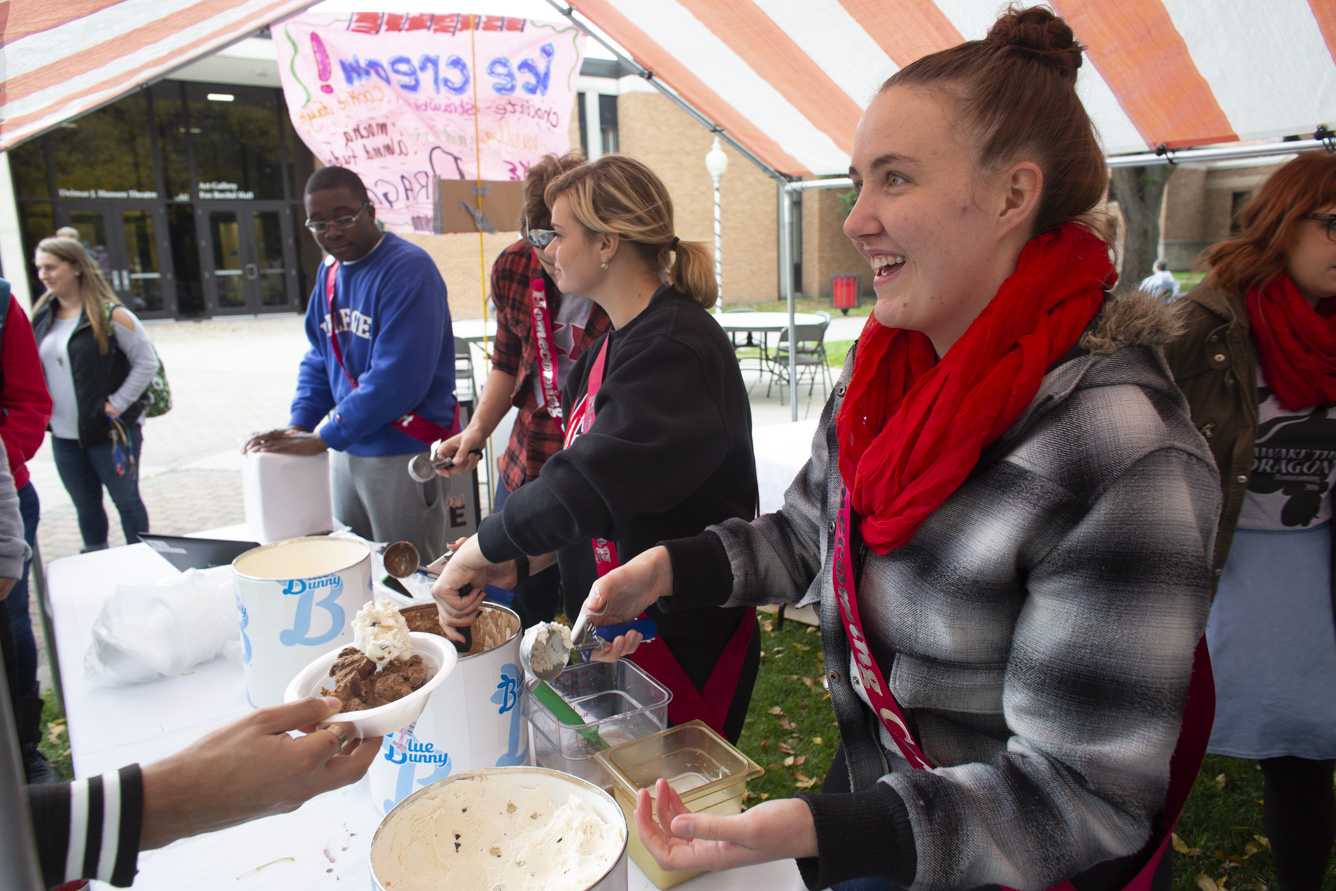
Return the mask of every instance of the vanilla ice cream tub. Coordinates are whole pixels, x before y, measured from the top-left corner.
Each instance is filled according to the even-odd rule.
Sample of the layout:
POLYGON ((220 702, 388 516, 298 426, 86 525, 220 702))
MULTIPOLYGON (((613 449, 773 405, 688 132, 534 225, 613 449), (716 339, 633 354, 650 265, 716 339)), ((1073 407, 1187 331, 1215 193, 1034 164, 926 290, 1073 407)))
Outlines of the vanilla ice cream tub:
MULTIPOLYGON (((473 646, 468 655, 461 654, 453 673, 437 688, 416 722, 384 737, 380 751, 367 773, 373 805, 383 815, 421 788, 451 776, 476 769, 530 764, 529 736, 519 652, 521 625, 518 615, 506 607, 486 602, 473 631, 473 646)), ((402 608, 411 628, 424 631, 416 622, 436 615, 434 603, 402 608)))
POLYGON ((622 811, 607 792, 583 780, 546 768, 514 767, 469 771, 434 783, 413 793, 393 808, 378 827, 371 841, 370 860, 374 887, 380 891, 432 891, 439 888, 504 888, 513 891, 623 891, 627 888, 627 823, 622 811))
POLYGON ((313 659, 330 650, 353 642, 353 618, 372 597, 370 551, 364 542, 332 537, 308 537, 278 542, 248 550, 233 561, 234 591, 238 608, 246 696, 254 708, 282 704, 288 683, 313 659))

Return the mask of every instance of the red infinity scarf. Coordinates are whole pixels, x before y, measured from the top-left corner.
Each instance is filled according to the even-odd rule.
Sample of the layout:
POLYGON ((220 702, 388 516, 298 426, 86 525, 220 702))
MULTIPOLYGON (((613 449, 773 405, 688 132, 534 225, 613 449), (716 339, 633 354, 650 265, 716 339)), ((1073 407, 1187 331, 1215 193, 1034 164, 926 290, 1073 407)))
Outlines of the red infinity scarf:
POLYGON ((1263 377, 1285 409, 1295 410, 1336 403, 1336 318, 1331 317, 1336 301, 1322 301, 1316 309, 1300 294, 1288 274, 1283 273, 1264 288, 1251 286, 1246 295, 1246 302, 1263 377))
POLYGON ((865 543, 882 555, 907 543, 927 517, 960 486, 977 462, 981 451, 1006 431, 1032 401, 1047 370, 1074 346, 1102 304, 1103 290, 1116 280, 1105 243, 1081 226, 1069 223, 1057 231, 1033 238, 1021 252, 1016 270, 940 362, 928 337, 920 332, 886 328, 870 317, 860 337, 847 397, 837 419, 840 475, 850 491, 865 543))

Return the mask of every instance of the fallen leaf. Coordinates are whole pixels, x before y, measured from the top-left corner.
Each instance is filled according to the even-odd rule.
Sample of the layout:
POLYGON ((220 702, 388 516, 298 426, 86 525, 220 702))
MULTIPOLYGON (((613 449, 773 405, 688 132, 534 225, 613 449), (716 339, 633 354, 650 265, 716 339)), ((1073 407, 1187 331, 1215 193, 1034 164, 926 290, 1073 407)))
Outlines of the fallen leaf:
POLYGON ((1196 882, 1198 888, 1202 891, 1221 891, 1218 885, 1210 877, 1203 873, 1198 875, 1196 882))
POLYGON ((785 714, 782 708, 778 706, 772 706, 769 710, 769 714, 778 716, 785 714))
POLYGON ((810 778, 800 772, 795 772, 795 778, 801 783, 805 782, 810 784, 812 781, 810 778))
POLYGON ((807 677, 800 678, 804 684, 810 688, 814 688, 815 682, 811 677, 807 677))
POLYGON ((783 651, 786 648, 783 646, 777 646, 772 649, 772 652, 778 653, 783 651))
POLYGON ((779 722, 782 729, 789 730, 793 730, 796 726, 788 717, 782 717, 779 722))
POLYGON ((795 757, 795 766, 801 766, 805 763, 806 757, 805 755, 800 755, 795 757))
POLYGON ((785 754, 790 755, 794 754, 793 748, 786 743, 781 743, 776 747, 785 754))
POLYGON ((762 801, 763 800, 767 800, 770 796, 770 793, 761 793, 760 797, 762 801))
POLYGON ((792 645, 794 649, 800 652, 806 652, 810 651, 811 647, 800 643, 796 643, 792 645))
POLYGON ((1254 834, 1253 837, 1263 848, 1270 850, 1271 848, 1269 838, 1262 836, 1258 834, 1254 834))
POLYGON ((805 789, 810 788, 816 784, 817 780, 813 779, 808 779, 806 780, 795 782, 795 787, 799 789, 805 789))
POLYGON ((768 621, 762 621, 760 624, 763 631, 769 633, 773 632, 774 626, 772 622, 768 621))
POLYGON ((783 763, 785 767, 790 767, 794 766, 795 760, 795 756, 791 755, 784 759, 783 763))
POLYGON ((1175 851, 1181 854, 1187 854, 1189 849, 1187 845, 1180 838, 1177 833, 1173 833, 1171 837, 1171 842, 1175 851))
POLYGON ((1226 786, 1227 779, 1226 774, 1222 773, 1215 778, 1215 781, 1220 789, 1223 790, 1226 786))
POLYGON ((823 744, 823 738, 818 736, 819 737, 814 737, 812 741, 814 744, 819 746, 823 744))
POLYGON ((771 771, 780 769, 784 766, 779 762, 775 762, 768 764, 766 769, 771 771))
POLYGON ((763 749, 769 746, 769 739, 764 739, 759 742, 759 747, 763 749))

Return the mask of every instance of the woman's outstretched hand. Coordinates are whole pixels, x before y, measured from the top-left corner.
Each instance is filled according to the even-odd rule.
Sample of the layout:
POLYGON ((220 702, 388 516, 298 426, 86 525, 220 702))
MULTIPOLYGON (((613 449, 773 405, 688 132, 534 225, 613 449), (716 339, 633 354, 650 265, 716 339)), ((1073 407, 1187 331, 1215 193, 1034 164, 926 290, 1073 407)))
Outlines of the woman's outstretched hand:
POLYGON ((648 790, 640 789, 634 816, 640 839, 662 869, 669 870, 720 870, 783 859, 815 856, 817 852, 816 830, 810 809, 800 799, 783 799, 764 802, 735 817, 690 812, 665 779, 659 779, 652 798, 648 790))

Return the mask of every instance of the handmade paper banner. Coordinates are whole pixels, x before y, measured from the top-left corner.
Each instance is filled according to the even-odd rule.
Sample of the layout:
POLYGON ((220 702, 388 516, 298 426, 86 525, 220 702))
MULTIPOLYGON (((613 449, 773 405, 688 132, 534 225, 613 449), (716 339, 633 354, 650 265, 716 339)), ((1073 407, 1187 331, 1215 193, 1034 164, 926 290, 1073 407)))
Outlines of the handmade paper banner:
POLYGON ((570 117, 575 111, 576 83, 583 56, 583 37, 575 26, 490 15, 369 13, 306 14, 282 22, 275 37, 281 78, 290 115, 299 136, 322 162, 355 170, 367 186, 378 219, 393 231, 433 232, 434 186, 437 179, 518 181, 543 154, 569 152, 570 117))

